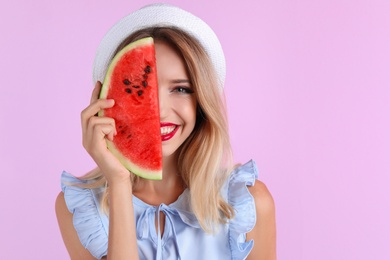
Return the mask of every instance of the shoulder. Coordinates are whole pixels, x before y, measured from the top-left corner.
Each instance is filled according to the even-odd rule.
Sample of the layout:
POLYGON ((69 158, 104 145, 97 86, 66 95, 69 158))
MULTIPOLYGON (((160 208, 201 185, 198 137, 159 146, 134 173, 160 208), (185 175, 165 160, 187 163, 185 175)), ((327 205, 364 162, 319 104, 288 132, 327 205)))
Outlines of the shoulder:
POLYGON ((228 194, 229 203, 235 208, 236 215, 230 222, 230 240, 235 243, 231 243, 233 259, 264 260, 272 260, 276 259, 276 239, 275 216, 275 207, 273 197, 265 184, 258 180, 258 170, 255 162, 252 160, 238 167, 232 172, 229 183, 228 194))
MULTIPOLYGON (((68 210, 64 196, 64 192, 60 192, 57 196, 56 200, 55 201, 55 210, 58 223, 61 233, 64 239, 64 235, 65 235, 63 231, 67 231, 73 229, 74 229, 72 219, 72 213, 68 210)), ((65 239, 64 242, 66 242, 65 239)))
POLYGON ((246 198, 253 197, 255 204, 256 209, 256 213, 261 213, 261 215, 273 212, 275 207, 273 198, 266 185, 258 179, 258 169, 255 161, 251 160, 246 163, 241 165, 234 170, 230 176, 229 183, 229 196, 231 200, 234 195, 237 195, 241 198, 245 196, 246 198))
POLYGON ((88 182, 82 179, 76 177, 64 171, 61 176, 61 185, 62 191, 57 196, 55 205, 57 218, 63 240, 68 251, 72 259, 95 259, 90 257, 100 258, 106 254, 108 241, 108 219, 100 210, 100 188, 89 188, 88 182), (79 257, 80 255, 84 258, 79 257))
POLYGON ((71 259, 95 259, 89 252, 89 251, 84 248, 79 239, 76 231, 73 225, 73 215, 68 209, 65 200, 63 192, 60 192, 57 196, 55 203, 55 209, 58 223, 63 240, 71 259))
POLYGON ((254 199, 256 208, 256 212, 261 215, 265 215, 274 214, 275 210, 275 206, 273 198, 271 194, 266 185, 262 182, 258 180, 256 180, 254 185, 252 186, 248 186, 248 189, 254 199))
POLYGON ((254 240, 254 246, 250 254, 247 259, 257 259, 272 260, 276 259, 276 232, 275 209, 275 204, 272 196, 267 187, 262 181, 256 180, 254 185, 247 188, 253 197, 256 209, 256 223, 254 227, 251 231, 247 233, 247 241, 254 240))
POLYGON ((66 216, 72 215, 67 208, 63 192, 60 192, 57 196, 55 202, 55 209, 58 221, 60 225, 63 222, 59 220, 65 219, 68 217, 66 216))

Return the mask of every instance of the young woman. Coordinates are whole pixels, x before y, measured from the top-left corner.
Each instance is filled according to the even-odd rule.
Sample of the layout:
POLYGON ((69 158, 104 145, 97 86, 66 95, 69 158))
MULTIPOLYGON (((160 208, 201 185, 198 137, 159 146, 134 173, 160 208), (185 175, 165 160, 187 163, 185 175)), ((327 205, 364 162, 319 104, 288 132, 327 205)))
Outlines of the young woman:
POLYGON ((274 205, 273 200, 265 185, 257 180, 257 168, 253 161, 234 168, 231 163, 231 154, 226 117, 222 96, 225 68, 223 53, 218 40, 210 27, 198 18, 172 5, 158 4, 142 8, 119 21, 106 35, 97 51, 94 67, 95 86, 90 104, 81 114, 84 147, 97 164, 97 168, 81 178, 76 178, 65 171, 62 175, 62 190, 56 199, 56 212, 64 243, 72 259, 209 259, 246 259, 269 260, 276 259, 276 238, 274 205), (116 101, 98 99, 101 83, 108 65, 114 54, 129 43, 148 36, 153 37, 155 42, 158 80, 163 159, 163 180, 156 181, 139 178, 124 168, 106 147, 106 139, 113 140, 116 134, 115 121, 111 118, 95 116, 99 110, 113 107, 116 101))

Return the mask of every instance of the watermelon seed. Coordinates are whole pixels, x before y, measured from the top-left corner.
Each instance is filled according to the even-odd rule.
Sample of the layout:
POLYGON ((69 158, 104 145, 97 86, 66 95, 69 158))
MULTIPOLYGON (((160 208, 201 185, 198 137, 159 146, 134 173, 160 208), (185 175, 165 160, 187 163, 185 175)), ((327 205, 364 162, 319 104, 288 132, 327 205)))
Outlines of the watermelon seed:
POLYGON ((144 74, 143 77, 145 79, 149 78, 148 77, 148 75, 144 74))
POLYGON ((137 92, 138 96, 140 96, 144 93, 142 92, 144 91, 140 90, 137 92))
POLYGON ((125 130, 121 130, 120 133, 123 134, 125 133, 125 130))
POLYGON ((124 126, 121 125, 119 125, 118 128, 120 129, 124 126))
POLYGON ((138 88, 140 87, 138 85, 134 85, 131 87, 138 88))
POLYGON ((126 88, 125 91, 128 93, 132 93, 132 90, 130 88, 126 88))
POLYGON ((130 133, 127 137, 127 139, 131 138, 131 134, 130 133))
POLYGON ((127 79, 126 79, 122 82, 126 85, 130 85, 132 83, 127 79))
POLYGON ((151 67, 148 65, 147 65, 144 71, 148 74, 151 72, 151 67))
POLYGON ((144 86, 146 89, 147 85, 147 81, 142 81, 143 88, 144 86))

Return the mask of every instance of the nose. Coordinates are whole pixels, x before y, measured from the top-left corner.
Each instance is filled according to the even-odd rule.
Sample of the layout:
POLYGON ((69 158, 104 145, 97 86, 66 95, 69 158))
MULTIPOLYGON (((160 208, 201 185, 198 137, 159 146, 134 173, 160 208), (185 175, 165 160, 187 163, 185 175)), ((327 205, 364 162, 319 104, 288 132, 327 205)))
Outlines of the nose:
POLYGON ((159 105, 160 119, 164 119, 167 115, 168 110, 169 106, 169 100, 166 93, 161 89, 163 88, 159 88, 159 94, 158 92, 159 100, 159 105))

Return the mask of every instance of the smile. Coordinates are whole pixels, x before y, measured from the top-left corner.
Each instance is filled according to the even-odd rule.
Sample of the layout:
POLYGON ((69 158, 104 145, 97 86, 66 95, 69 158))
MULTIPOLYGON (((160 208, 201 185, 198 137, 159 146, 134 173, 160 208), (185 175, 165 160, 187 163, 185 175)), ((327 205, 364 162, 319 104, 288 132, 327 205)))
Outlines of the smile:
POLYGON ((179 128, 179 126, 175 124, 169 123, 161 123, 160 125, 161 137, 162 141, 166 141, 172 138, 176 133, 179 128))

